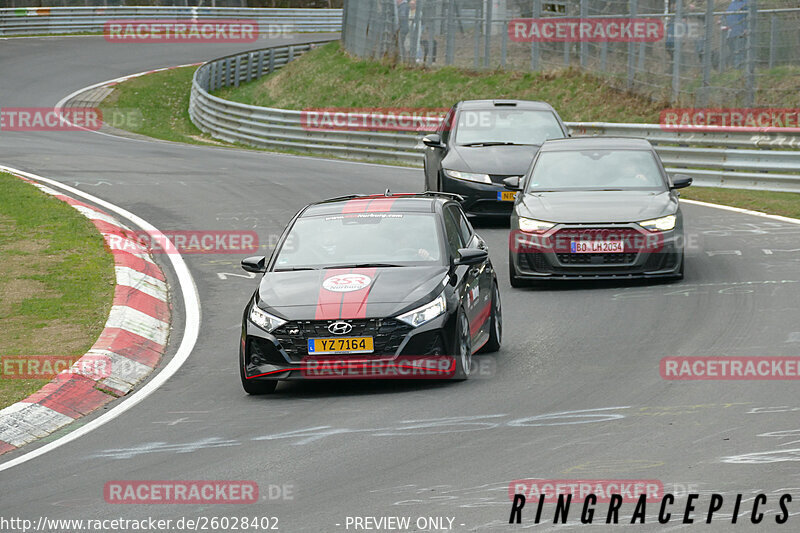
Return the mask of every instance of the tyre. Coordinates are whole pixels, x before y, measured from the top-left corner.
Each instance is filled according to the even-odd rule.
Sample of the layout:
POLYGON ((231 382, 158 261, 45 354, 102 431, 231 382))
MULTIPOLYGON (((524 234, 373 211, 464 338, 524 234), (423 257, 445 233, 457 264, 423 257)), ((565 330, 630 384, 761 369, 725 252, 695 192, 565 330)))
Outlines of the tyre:
POLYGON ((471 372, 472 364, 472 344, 468 318, 463 308, 458 311, 455 345, 455 352, 456 366, 454 379, 460 381, 468 379, 471 372))
POLYGON ((499 290, 496 282, 493 283, 492 308, 490 322, 490 335, 489 339, 482 349, 482 353, 493 353, 500 349, 502 337, 502 310, 499 290))

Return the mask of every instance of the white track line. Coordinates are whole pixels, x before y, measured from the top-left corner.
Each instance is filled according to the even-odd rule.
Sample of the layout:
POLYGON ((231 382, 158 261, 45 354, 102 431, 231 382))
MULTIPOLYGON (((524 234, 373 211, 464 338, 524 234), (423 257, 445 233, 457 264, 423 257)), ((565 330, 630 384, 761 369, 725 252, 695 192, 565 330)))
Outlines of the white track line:
POLYGON ((738 213, 761 217, 794 224, 800 224, 800 219, 798 219, 776 215, 740 208, 718 204, 710 203, 694 200, 685 200, 681 199, 679 203, 684 203, 719 209, 725 210, 738 213))
MULTIPOLYGON (((186 361, 194 348, 198 337, 201 314, 200 303, 196 285, 182 256, 176 253, 167 255, 175 271, 182 292, 186 320, 181 343, 175 355, 163 369, 140 389, 104 414, 54 441, 13 459, 0 464, 0 471, 6 470, 40 456, 74 440, 115 419, 153 393, 175 374, 186 361)), ((16 169, 0 165, 0 170, 20 175, 39 182, 43 182, 85 199, 125 218, 155 237, 167 239, 157 228, 134 214, 115 205, 84 192, 56 181, 16 169)))

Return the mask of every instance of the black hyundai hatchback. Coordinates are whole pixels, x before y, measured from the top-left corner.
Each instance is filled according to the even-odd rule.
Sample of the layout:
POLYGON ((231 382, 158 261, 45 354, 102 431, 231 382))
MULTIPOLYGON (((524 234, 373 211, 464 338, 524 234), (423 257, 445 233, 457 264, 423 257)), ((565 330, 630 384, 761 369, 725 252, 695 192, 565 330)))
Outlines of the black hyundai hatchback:
POLYGON ((388 191, 385 195, 343 197, 312 204, 302 209, 289 223, 270 258, 254 257, 241 261, 247 272, 265 273, 244 311, 239 356, 242 387, 250 394, 273 393, 279 380, 326 378, 468 378, 471 371, 473 354, 480 349, 491 352, 499 349, 502 332, 501 304, 496 277, 485 243, 473 230, 454 195, 432 193, 390 195, 388 191))
POLYGON ((509 217, 516 193, 503 189, 503 179, 515 176, 521 177, 526 173, 540 145, 547 140, 568 137, 568 130, 555 110, 548 103, 516 100, 475 100, 459 102, 450 109, 435 134, 428 135, 422 140, 425 146, 424 165, 426 190, 455 193, 463 197, 463 208, 470 215, 509 217))

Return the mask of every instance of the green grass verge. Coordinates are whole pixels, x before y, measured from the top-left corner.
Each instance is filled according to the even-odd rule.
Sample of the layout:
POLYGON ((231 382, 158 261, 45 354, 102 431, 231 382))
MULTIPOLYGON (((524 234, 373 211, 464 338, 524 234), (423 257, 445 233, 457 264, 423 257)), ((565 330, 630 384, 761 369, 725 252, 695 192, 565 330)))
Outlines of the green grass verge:
POLYGON ((112 117, 112 124, 128 131, 164 140, 184 142, 203 143, 202 132, 191 122, 188 111, 192 76, 198 67, 190 66, 158 72, 128 80, 116 86, 114 90, 100 105, 104 117, 112 117), (113 117, 122 117, 119 121, 113 117))
POLYGON ((758 211, 800 219, 800 193, 742 190, 719 188, 692 187, 681 191, 681 197, 685 199, 697 200, 758 211))
POLYGON ((462 99, 511 98, 545 101, 553 105, 565 121, 658 122, 659 114, 668 104, 658 104, 638 95, 617 90, 598 78, 574 69, 556 72, 475 71, 450 67, 432 69, 394 65, 376 61, 358 59, 344 53, 337 41, 307 52, 300 60, 291 63, 271 75, 242 85, 238 88, 225 88, 215 92, 216 96, 247 104, 292 109, 323 107, 402 107, 447 108, 462 99))
MULTIPOLYGON (((0 300, 0 357, 38 355, 72 356, 76 359, 85 353, 97 339, 108 317, 115 285, 113 257, 106 249, 104 241, 93 224, 70 206, 11 175, 0 173, 0 300)), ((49 380, 31 380, 9 379, 10 370, 0 364, 0 408, 10 405, 36 391, 49 380)))

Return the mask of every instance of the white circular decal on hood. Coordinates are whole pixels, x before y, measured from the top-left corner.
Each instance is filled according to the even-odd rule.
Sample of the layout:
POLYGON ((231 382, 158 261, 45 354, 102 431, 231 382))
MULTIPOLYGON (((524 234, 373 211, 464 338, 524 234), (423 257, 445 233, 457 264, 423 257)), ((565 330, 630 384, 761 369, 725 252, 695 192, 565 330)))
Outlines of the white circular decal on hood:
POLYGON ((370 285, 372 279, 366 275, 358 274, 343 274, 330 277, 323 282, 323 288, 332 292, 348 292, 360 290, 370 285))

